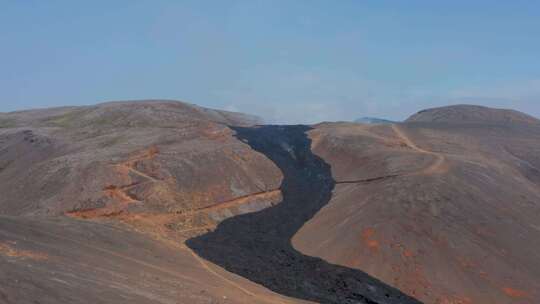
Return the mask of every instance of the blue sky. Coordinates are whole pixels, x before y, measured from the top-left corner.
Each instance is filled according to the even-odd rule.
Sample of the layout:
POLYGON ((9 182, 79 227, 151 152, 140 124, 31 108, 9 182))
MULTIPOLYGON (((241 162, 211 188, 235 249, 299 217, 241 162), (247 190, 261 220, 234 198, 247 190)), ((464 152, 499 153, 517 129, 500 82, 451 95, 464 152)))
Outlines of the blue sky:
POLYGON ((91 104, 112 100, 159 98, 182 100, 209 107, 254 113, 263 116, 272 122, 309 123, 325 120, 348 120, 363 116, 378 116, 393 119, 402 119, 422 108, 458 103, 470 103, 517 109, 540 117, 540 1, 461 1, 359 1, 299 1, 201 1, 8 1, 0 0, 0 111, 4 112, 28 108, 91 104))

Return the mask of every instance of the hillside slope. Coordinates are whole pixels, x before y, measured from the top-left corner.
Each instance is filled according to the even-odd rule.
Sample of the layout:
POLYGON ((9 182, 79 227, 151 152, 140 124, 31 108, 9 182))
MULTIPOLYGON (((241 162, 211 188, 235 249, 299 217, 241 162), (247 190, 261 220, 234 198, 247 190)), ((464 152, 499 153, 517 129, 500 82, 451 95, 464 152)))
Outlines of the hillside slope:
POLYGON ((406 123, 389 126, 361 126, 349 124, 323 124, 310 132, 314 151, 330 164, 337 185, 330 203, 301 229, 294 239, 294 247, 308 255, 321 257, 330 262, 363 270, 389 284, 427 303, 537 303, 540 299, 540 205, 540 126, 523 114, 509 115, 507 111, 497 119, 493 114, 496 110, 475 113, 474 124, 458 119, 452 122, 451 118, 464 108, 460 107, 438 110, 435 118, 420 118, 416 115, 406 123), (489 117, 478 121, 477 117, 489 117), (444 122, 436 117, 445 117, 444 122))
MULTIPOLYGON (((280 200, 279 187, 281 173, 274 164, 235 138, 228 125, 251 125, 254 120, 246 115, 206 109, 179 102, 165 101, 144 101, 140 102, 116 102, 78 108, 74 107, 17 112, 3 115, 4 125, 0 130, 0 201, 0 213, 12 215, 51 215, 70 214, 85 218, 118 215, 128 210, 132 213, 184 213, 191 212, 254 194, 266 193, 266 201, 275 202, 280 200)), ((247 209, 261 209, 260 198, 245 199, 247 209)), ((216 221, 207 217, 193 219, 203 225, 216 221)), ((210 216, 218 219, 238 213, 234 210, 227 215, 215 213, 210 216)))
POLYGON ((302 301, 283 297, 237 276, 232 275, 218 267, 200 259, 186 247, 177 242, 158 240, 126 228, 101 222, 85 222, 64 217, 26 217, 0 216, 0 304, 11 304, 104 303, 191 303, 195 304, 224 303, 247 304, 253 303, 274 304, 308 304, 302 301))

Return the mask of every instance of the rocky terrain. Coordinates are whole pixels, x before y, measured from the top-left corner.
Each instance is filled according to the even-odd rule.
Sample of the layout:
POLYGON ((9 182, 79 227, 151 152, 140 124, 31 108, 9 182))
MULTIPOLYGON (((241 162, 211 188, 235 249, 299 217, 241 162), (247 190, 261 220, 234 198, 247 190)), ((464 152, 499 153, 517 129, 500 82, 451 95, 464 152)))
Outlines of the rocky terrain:
POLYGON ((89 106, 35 110, 0 114, 0 291, 0 303, 398 303, 469 304, 476 303, 538 303, 540 297, 540 121, 520 112, 463 105, 422 111, 400 124, 323 123, 311 126, 257 126, 259 119, 243 114, 212 110, 181 102, 155 101, 115 102, 89 106))

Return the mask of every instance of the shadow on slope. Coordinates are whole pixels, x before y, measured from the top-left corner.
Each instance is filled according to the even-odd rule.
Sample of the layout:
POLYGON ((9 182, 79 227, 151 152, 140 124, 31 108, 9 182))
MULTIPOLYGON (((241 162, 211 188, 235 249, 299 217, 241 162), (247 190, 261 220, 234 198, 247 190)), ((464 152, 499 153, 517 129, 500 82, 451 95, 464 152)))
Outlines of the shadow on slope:
POLYGON ((286 296, 323 303, 421 303, 361 271, 328 263, 322 259, 304 255, 293 248, 291 240, 295 233, 325 205, 329 202, 335 183, 332 177, 330 166, 311 151, 311 141, 305 133, 311 128, 304 126, 262 126, 253 128, 234 128, 238 138, 246 142, 255 150, 267 156, 282 170, 284 177, 281 187, 283 194, 283 201, 277 205, 259 212, 241 215, 225 220, 213 231, 187 241, 187 245, 202 257, 228 270, 286 296))

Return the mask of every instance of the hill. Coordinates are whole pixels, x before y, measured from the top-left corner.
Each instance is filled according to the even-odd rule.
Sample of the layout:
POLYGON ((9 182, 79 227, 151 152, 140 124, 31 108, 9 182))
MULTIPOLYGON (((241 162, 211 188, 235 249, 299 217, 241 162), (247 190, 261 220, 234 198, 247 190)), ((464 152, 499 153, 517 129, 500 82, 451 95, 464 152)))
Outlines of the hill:
POLYGON ((536 303, 539 299, 540 266, 538 262, 540 210, 540 127, 530 116, 513 111, 503 111, 478 107, 459 106, 422 112, 402 124, 374 126, 364 126, 349 124, 324 124, 309 132, 314 153, 320 156, 331 166, 336 185, 331 201, 293 237, 294 247, 308 255, 320 257, 332 263, 362 270, 426 303, 536 303), (464 116, 470 109, 475 109, 474 116, 464 116))
POLYGON ((250 125, 256 120, 246 115, 207 109, 179 102, 163 101, 144 101, 140 102, 116 102, 87 107, 76 107, 27 111, 5 114, 3 119, 12 125, 0 129, 0 171, 2 199, 0 213, 12 215, 36 214, 55 215, 68 213, 79 214, 88 210, 93 212, 83 216, 101 216, 136 208, 139 212, 184 210, 208 207, 216 202, 229 200, 251 193, 278 189, 280 171, 270 162, 253 152, 244 144, 234 138, 228 125, 250 125), (222 171, 232 173, 224 178, 214 173, 222 171))
POLYGON ((539 124, 540 120, 526 114, 513 110, 501 109, 497 109, 480 106, 470 105, 456 105, 454 106, 450 106, 423 110, 413 115, 406 120, 406 122, 435 122, 458 123, 486 123, 505 124, 526 123, 539 124))

